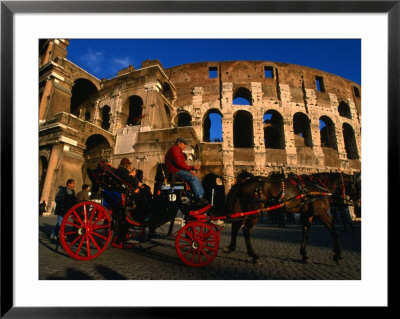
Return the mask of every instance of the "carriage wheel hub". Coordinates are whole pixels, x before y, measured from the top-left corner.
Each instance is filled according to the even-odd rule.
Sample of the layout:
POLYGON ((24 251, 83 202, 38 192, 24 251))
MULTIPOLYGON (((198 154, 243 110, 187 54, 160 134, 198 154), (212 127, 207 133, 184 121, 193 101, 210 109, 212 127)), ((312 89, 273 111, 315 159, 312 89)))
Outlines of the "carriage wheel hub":
POLYGON ((200 245, 198 242, 193 242, 192 244, 192 248, 195 249, 199 249, 200 245))
POLYGON ((81 228, 78 230, 78 234, 81 235, 82 235, 86 232, 85 228, 81 228))

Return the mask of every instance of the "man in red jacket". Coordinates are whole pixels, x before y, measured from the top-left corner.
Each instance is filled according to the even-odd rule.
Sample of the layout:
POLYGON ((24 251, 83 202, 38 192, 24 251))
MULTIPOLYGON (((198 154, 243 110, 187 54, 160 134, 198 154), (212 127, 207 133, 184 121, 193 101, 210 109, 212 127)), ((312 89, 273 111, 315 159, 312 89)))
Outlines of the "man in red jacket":
POLYGON ((165 157, 165 164, 168 171, 183 179, 188 182, 197 199, 196 204, 204 206, 208 204, 208 201, 204 197, 205 192, 201 183, 199 179, 196 175, 196 170, 200 169, 200 165, 194 166, 190 166, 186 164, 185 157, 183 151, 187 145, 187 141, 180 137, 176 139, 175 143, 168 151, 165 157))

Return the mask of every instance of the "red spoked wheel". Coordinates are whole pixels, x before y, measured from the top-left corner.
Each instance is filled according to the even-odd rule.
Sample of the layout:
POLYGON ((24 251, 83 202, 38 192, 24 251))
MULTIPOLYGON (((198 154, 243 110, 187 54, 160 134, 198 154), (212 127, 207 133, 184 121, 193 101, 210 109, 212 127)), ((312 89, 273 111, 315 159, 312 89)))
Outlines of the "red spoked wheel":
POLYGON ((181 228, 176 237, 175 244, 176 250, 179 257, 184 263, 192 267, 202 267, 208 265, 217 255, 219 244, 219 238, 218 234, 212 226, 202 222, 190 222, 181 228))
POLYGON ((124 243, 121 239, 119 234, 115 235, 112 241, 112 247, 117 248, 121 249, 125 247, 130 248, 143 241, 145 235, 145 231, 144 227, 131 227, 125 235, 125 239, 124 243))
POLYGON ((72 258, 80 260, 90 260, 99 256, 108 246, 111 240, 113 233, 111 227, 111 217, 108 211, 101 205, 95 202, 88 201, 84 201, 73 206, 66 214, 63 219, 60 230, 60 241, 63 248, 72 258))

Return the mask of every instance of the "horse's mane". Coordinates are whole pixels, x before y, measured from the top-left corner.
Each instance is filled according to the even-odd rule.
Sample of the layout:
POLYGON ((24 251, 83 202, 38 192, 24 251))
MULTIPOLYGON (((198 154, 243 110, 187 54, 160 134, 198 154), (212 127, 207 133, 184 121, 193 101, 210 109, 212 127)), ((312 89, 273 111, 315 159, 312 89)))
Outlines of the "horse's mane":
POLYGON ((243 180, 255 177, 255 175, 250 172, 246 171, 247 170, 242 170, 237 176, 237 178, 236 176, 237 181, 243 181, 243 180))

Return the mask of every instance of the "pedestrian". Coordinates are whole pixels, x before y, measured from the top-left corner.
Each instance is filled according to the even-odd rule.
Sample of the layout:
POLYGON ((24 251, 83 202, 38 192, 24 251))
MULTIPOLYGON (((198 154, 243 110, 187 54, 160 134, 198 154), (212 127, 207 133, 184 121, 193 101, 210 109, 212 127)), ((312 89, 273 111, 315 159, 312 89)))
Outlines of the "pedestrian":
POLYGON ((39 205, 39 216, 43 216, 43 215, 46 211, 46 203, 44 199, 39 205))
POLYGON ((203 206, 207 205, 208 201, 204 197, 205 192, 201 183, 197 175, 196 171, 200 169, 200 165, 192 166, 187 165, 185 159, 183 151, 186 148, 187 144, 186 140, 181 137, 178 137, 175 142, 173 146, 170 147, 165 157, 165 164, 168 172, 174 174, 178 177, 183 179, 188 182, 196 198, 196 205, 203 206))
POLYGON ((57 215, 57 222, 55 227, 51 235, 51 239, 57 240, 59 236, 59 232, 62 221, 64 216, 67 212, 76 202, 75 191, 74 192, 75 182, 73 179, 68 179, 65 186, 59 186, 58 190, 55 197, 56 206, 55 211, 55 215, 57 215))
POLYGON ((77 193, 76 196, 76 200, 79 202, 84 201, 88 201, 90 200, 89 191, 89 185, 87 184, 83 184, 82 186, 82 190, 77 193))

